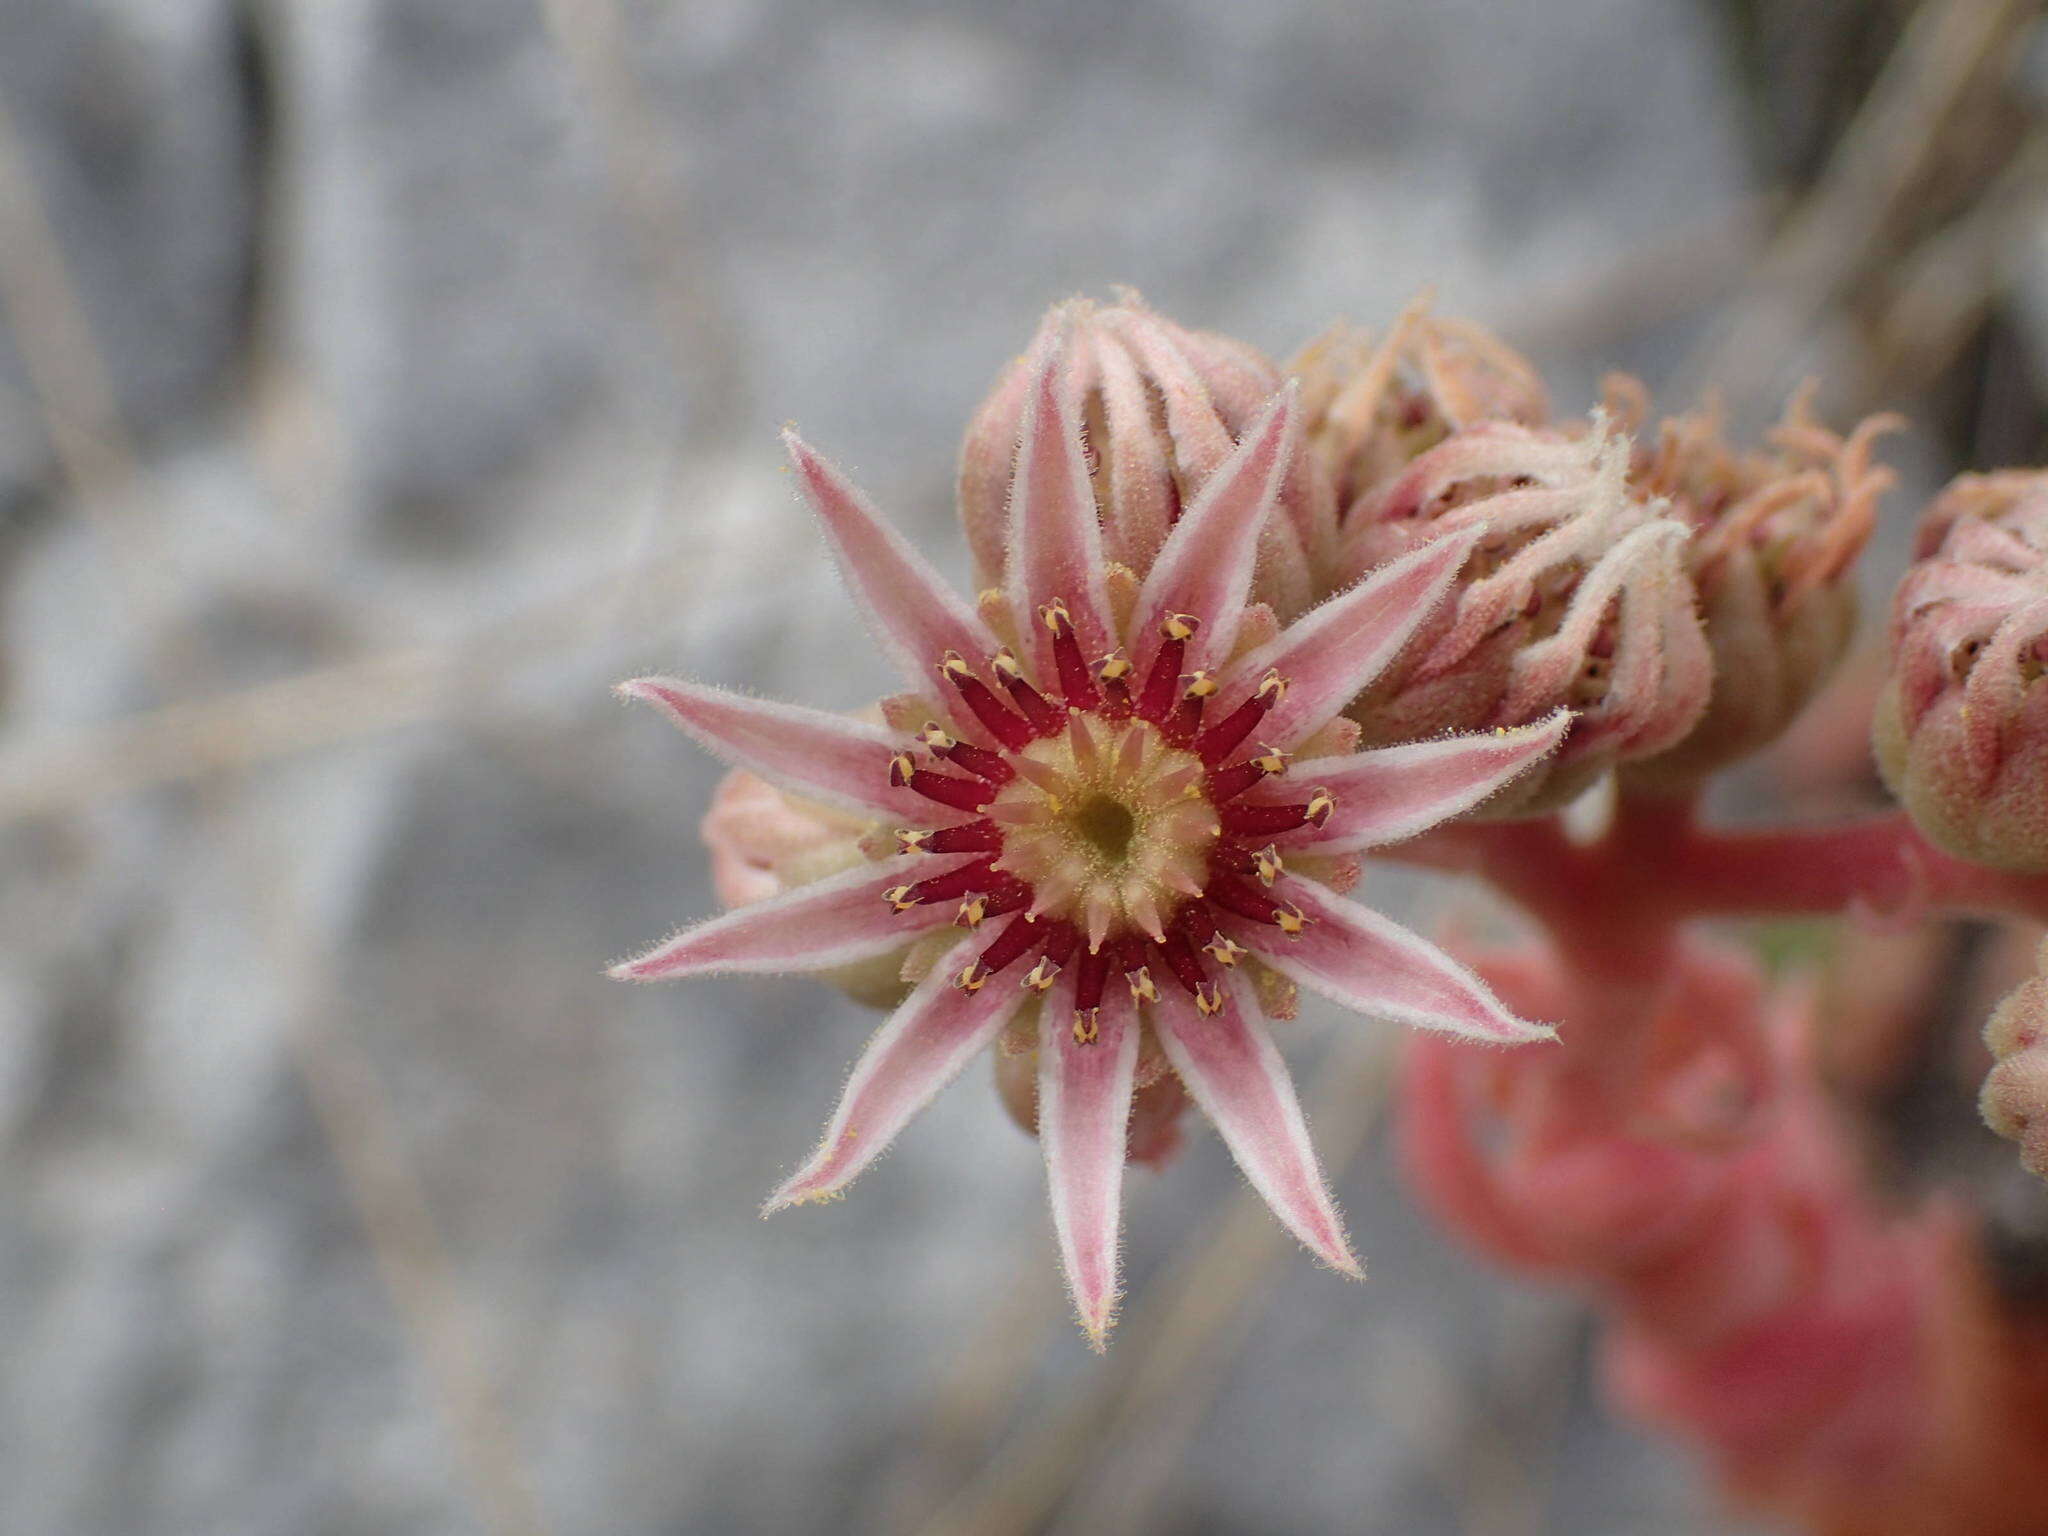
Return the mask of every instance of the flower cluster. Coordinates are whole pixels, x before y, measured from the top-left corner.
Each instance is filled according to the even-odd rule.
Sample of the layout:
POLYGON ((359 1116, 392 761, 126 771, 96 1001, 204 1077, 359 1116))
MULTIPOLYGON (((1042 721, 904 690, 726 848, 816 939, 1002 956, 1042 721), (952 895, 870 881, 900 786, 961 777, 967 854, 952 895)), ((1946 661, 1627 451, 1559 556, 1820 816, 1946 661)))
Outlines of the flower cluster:
POLYGON ((1883 477, 1867 463, 1873 425, 1838 440, 1794 407, 1765 455, 1728 449, 1711 415, 1667 421, 1654 446, 1629 441, 1643 414, 1625 398, 1587 423, 1555 423, 1536 371, 1483 329, 1413 307, 1380 339, 1340 327, 1301 354, 1296 382, 1244 344, 1178 326, 1125 294, 1057 305, 971 421, 959 466, 959 513, 984 591, 958 596, 825 460, 791 434, 794 472, 855 600, 906 688, 857 718, 756 700, 693 681, 649 677, 622 685, 735 767, 704 825, 729 913, 686 929, 614 973, 642 981, 719 972, 811 971, 892 1012, 858 1063, 817 1150, 769 1199, 770 1210, 837 1194, 967 1062, 994 1045, 1002 1101, 1043 1143, 1059 1248, 1082 1325, 1099 1346, 1114 1316, 1122 1169, 1172 1154, 1190 1101, 1208 1117, 1278 1219, 1332 1268, 1358 1272, 1267 1022, 1292 1018, 1301 987, 1358 1011, 1496 1044, 1546 1039, 1462 963, 1348 896, 1365 852, 1420 838, 1452 819, 1484 826, 1546 816, 1609 773, 1680 779, 1763 746, 1811 693, 1841 647, 1847 562, 1860 548, 1883 477), (1768 699, 1716 688, 1717 675, 1768 668, 1768 699))

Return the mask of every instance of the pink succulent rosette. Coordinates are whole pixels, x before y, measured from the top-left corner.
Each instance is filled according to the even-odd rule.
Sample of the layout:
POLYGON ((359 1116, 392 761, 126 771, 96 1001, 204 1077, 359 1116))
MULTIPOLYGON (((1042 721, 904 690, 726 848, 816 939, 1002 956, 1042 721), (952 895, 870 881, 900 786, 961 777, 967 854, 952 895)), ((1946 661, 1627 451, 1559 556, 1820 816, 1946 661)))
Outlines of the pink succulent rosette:
MULTIPOLYGON (((1696 727, 1678 744, 1625 770, 1632 783, 1684 788, 1773 742, 1832 675, 1854 632, 1857 606, 1852 568, 1875 527, 1878 503, 1894 476, 1871 460, 1875 440, 1902 425, 1896 416, 1871 416, 1844 439, 1813 419, 1811 385, 1794 396, 1763 451, 1738 452, 1725 441, 1719 404, 1663 421, 1653 444, 1638 450, 1630 479, 1639 496, 1662 499, 1692 533, 1683 550, 1712 653, 1715 687, 1696 727)), ((1610 379, 1610 395, 1623 399, 1622 421, 1631 426, 1647 414, 1647 395, 1634 380, 1610 379)))
MULTIPOLYGON (((964 439, 959 476, 959 511, 980 580, 991 587, 1004 584, 1011 549, 1009 498, 1020 431, 1029 406, 1034 360, 1057 332, 1067 334, 1067 361, 1086 443, 1089 483, 1100 519, 1102 556, 1142 577, 1149 571, 1176 523, 1283 382, 1276 366, 1248 344, 1216 333, 1190 330, 1166 319, 1126 288, 1108 305, 1077 299, 1052 307, 1029 351, 1009 364, 973 418, 964 439)), ((1328 591, 1335 548, 1335 509, 1327 477, 1299 442, 1290 445, 1273 515, 1263 524, 1251 595, 1284 620, 1295 617, 1328 591)))
POLYGON ((1891 621, 1892 673, 1877 709, 1873 731, 1878 760, 1887 782, 1920 829, 1943 849, 1974 862, 2015 870, 2048 870, 2048 691, 2038 684, 2048 665, 2048 472, 2016 472, 1962 476, 1929 508, 1919 533, 1918 561, 1898 588, 1891 621))
POLYGON ((1078 409, 1093 364, 1073 364, 1060 331, 1043 339, 1026 376, 999 590, 977 607, 956 596, 830 465, 789 436, 796 473, 875 636, 927 709, 914 735, 685 681, 651 678, 623 684, 721 757, 798 795, 899 826, 900 857, 816 882, 687 929, 613 973, 641 981, 718 972, 822 971, 898 950, 913 936, 951 931, 954 940, 869 1044, 815 1153, 768 1200, 769 1210, 830 1196, 848 1184, 967 1062, 1008 1032, 1031 1029, 1037 1051, 1037 1109, 1060 1252, 1083 1327, 1099 1346, 1115 1312, 1122 1167, 1140 1130, 1156 1150, 1158 1125, 1133 1125, 1133 1093, 1151 1063, 1155 1119, 1166 1073, 1203 1109, 1279 1219, 1328 1265, 1359 1272, 1263 1015, 1299 984, 1361 1012, 1500 1043, 1546 1038, 1549 1030, 1511 1015, 1474 973, 1413 933, 1343 896, 1361 852, 1470 809, 1555 749, 1566 730, 1562 713, 1510 732, 1419 741, 1353 754, 1341 714, 1441 604, 1484 529, 1459 528, 1376 568, 1278 633, 1255 622, 1253 570, 1296 452, 1297 408, 1291 390, 1269 401, 1164 538, 1142 581, 1107 562, 1078 409))
POLYGON ((1475 554, 1452 602, 1432 615, 1350 711, 1371 743, 1456 730, 1515 728, 1563 707, 1576 711, 1572 731, 1562 750, 1488 809, 1492 814, 1531 815, 1556 809, 1618 763, 1654 756, 1681 741, 1699 719, 1712 687, 1712 664, 1683 562, 1687 528, 1628 484, 1629 442, 1597 425, 1587 434, 1488 423, 1459 432, 1423 454, 1346 515, 1346 568, 1358 572, 1452 532, 1475 537, 1475 554))

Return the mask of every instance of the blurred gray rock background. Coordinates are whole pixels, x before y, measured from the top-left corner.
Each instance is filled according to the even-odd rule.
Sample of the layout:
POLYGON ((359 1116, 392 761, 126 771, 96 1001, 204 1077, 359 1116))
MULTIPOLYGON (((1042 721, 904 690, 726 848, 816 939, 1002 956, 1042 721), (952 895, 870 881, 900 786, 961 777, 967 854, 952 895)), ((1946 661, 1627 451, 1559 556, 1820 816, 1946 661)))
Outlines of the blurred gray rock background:
MULTIPOLYGON (((1411 1209, 1374 1112, 1358 1027, 1310 1014, 1288 1043, 1326 1134, 1361 1146, 1338 1183, 1374 1279, 1346 1287, 1243 1214, 1239 1181, 1213 1137, 1131 1191, 1128 1323, 1105 1365, 1063 1317, 1034 1148, 1001 1116, 977 1067, 842 1204, 761 1224, 756 1201, 808 1147, 873 1019, 803 980, 636 991, 602 980, 601 965, 713 904, 693 830, 717 774, 689 744, 608 699, 612 679, 669 668, 832 707, 859 704, 884 682, 775 461, 775 428, 793 418, 961 575, 948 503, 956 432, 1049 301, 1130 282, 1167 312, 1285 354, 1336 315, 1378 321, 1422 285, 1531 346, 1574 411, 1611 364, 1682 383, 1756 254, 1773 179, 1825 175, 1828 113, 1803 164, 1758 153, 1742 18, 1681 0, 1355 6, 766 0, 0 0, 0 624, 5 624, 0 1017, 0 1530, 26 1535, 309 1533, 1062 1530, 1664 1533, 1731 1529, 1685 1459, 1602 1411, 1573 1304, 1503 1284, 1411 1209)), ((1379 890, 1424 916, 1462 898, 1386 876, 1379 890)))

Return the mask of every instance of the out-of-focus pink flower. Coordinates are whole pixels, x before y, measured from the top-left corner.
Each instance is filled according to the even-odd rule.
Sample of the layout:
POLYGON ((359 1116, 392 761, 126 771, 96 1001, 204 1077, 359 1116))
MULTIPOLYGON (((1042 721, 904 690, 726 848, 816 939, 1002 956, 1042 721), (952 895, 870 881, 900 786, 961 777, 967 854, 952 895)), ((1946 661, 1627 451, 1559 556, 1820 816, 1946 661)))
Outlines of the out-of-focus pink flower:
POLYGON ((1960 476, 1929 509, 1918 535, 1918 560, 1896 592, 1891 624, 1892 672, 1874 721, 1874 743, 1885 780, 1923 832, 1948 851, 1978 863, 2019 870, 2048 870, 2048 689, 2038 685, 2048 666, 2048 471, 1960 476))
POLYGON ((1616 764, 1655 756, 1684 739, 1706 707, 1713 667, 1683 563, 1687 528, 1630 490, 1628 442, 1598 424, 1587 435, 1495 424, 1463 430, 1422 455, 1354 509, 1345 529, 1347 565, 1358 571, 1451 532, 1477 533, 1479 543, 1451 604, 1431 617, 1396 660, 1349 711, 1368 743, 1415 738, 1446 730, 1514 728, 1562 707, 1577 711, 1570 737, 1548 764, 1489 806, 1489 814, 1524 815, 1555 809, 1616 764))
POLYGON ((2048 1179, 2048 943, 2044 943, 2036 958, 2037 974, 2024 982, 2002 1001, 1985 1025, 1984 1040, 1997 1062, 1983 1084, 1979 1108, 1992 1131, 2019 1144, 2023 1166, 2036 1175, 2048 1179))
POLYGON ((1291 390, 1271 401, 1172 528, 1142 582, 1121 593, 1109 579, 1064 334, 1044 338, 1028 372, 1000 591, 977 608, 958 598, 837 472, 792 435, 794 468, 877 639, 929 711, 915 735, 676 680, 649 678, 622 685, 722 757, 797 794, 895 824, 902 855, 884 870, 866 864, 688 929, 613 973, 644 980, 726 971, 825 970, 898 950, 910 937, 957 928, 956 939, 869 1044, 816 1153, 769 1198, 768 1209, 833 1196, 869 1164, 937 1090, 1007 1031, 1038 1051, 1037 1110, 1060 1249, 1083 1327, 1099 1343, 1115 1310, 1121 1178, 1130 1136, 1171 1136, 1132 1118, 1142 1064, 1157 1058, 1209 1117, 1273 1212, 1328 1265, 1358 1272, 1284 1067, 1263 1021, 1299 984, 1362 1012, 1502 1043, 1548 1035, 1504 1010, 1477 977, 1428 942, 1342 895, 1361 852, 1468 810, 1555 749, 1565 729, 1561 712, 1516 732, 1427 740, 1352 755, 1340 714, 1439 606, 1482 531, 1466 528, 1402 554, 1268 638, 1248 624, 1254 564, 1295 455, 1296 407, 1291 390))
POLYGON ((1540 427, 1550 419, 1545 385, 1531 363, 1490 332, 1470 320, 1431 314, 1427 297, 1413 301, 1381 338, 1345 322, 1332 327, 1301 350, 1291 365, 1301 381, 1306 437, 1332 480, 1340 523, 1359 500, 1453 433, 1491 422, 1540 427))
MULTIPOLYGON (((1123 289, 1111 305, 1077 299, 1055 306, 1046 316, 1032 349, 1005 368, 965 435, 959 477, 959 510, 981 583, 994 587, 1006 581, 1013 467, 1030 403, 1033 363, 1053 334, 1064 331, 1098 519, 1101 555, 1141 579, 1149 572, 1175 525, 1283 382, 1277 367, 1250 346, 1219 334, 1185 329, 1148 307, 1135 292, 1123 289)), ((1286 621, 1328 592, 1335 543, 1335 511, 1328 479, 1297 437, 1288 447, 1275 513, 1263 526, 1252 595, 1286 621)))
MULTIPOLYGON (((1851 569, 1874 527, 1878 501, 1894 477, 1870 460, 1873 441, 1902 424, 1893 416, 1867 418, 1846 440, 1813 420, 1810 387, 1795 396, 1762 452, 1737 452, 1724 440, 1719 405, 1663 421, 1655 443, 1638 450, 1630 478, 1639 495, 1666 500, 1670 513, 1691 528, 1684 559, 1699 597, 1716 683, 1703 716, 1683 741, 1659 755, 1630 764, 1625 775, 1638 783, 1682 788, 1774 741, 1832 674, 1853 632, 1857 607, 1851 569)), ((1647 409, 1647 397, 1633 379, 1610 380, 1610 394, 1628 402, 1630 416, 1647 409)))

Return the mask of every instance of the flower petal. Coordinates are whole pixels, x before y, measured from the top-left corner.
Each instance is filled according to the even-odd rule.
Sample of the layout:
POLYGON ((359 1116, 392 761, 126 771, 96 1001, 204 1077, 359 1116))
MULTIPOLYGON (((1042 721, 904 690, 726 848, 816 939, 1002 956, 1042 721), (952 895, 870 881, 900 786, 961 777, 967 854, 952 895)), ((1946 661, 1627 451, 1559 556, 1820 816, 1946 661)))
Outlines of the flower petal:
POLYGON ((962 815, 890 782, 889 762, 901 749, 899 739, 882 727, 816 709, 750 698, 722 689, 672 678, 646 677, 619 684, 616 693, 655 705, 687 734, 719 758, 798 793, 863 815, 895 817, 919 826, 949 824, 962 815))
POLYGON ((1557 748, 1574 718, 1569 711, 1559 710, 1528 726, 1414 742, 1292 764, 1286 778, 1257 784, 1242 797, 1248 803, 1293 803, 1301 800, 1301 784, 1327 787, 1337 807, 1322 826, 1306 825, 1278 836, 1278 843, 1321 854, 1340 854, 1396 842, 1417 834, 1478 805, 1557 748))
POLYGON ((1305 932, 1289 938, 1276 927, 1224 915, 1223 931, 1282 974, 1354 1011, 1496 1043, 1516 1043, 1553 1037, 1551 1027, 1523 1021, 1511 1014, 1477 975, 1432 943, 1381 914, 1335 894, 1317 882, 1283 874, 1273 888, 1274 898, 1297 907, 1309 920, 1305 932))
MULTIPOLYGON (((695 924, 640 956, 612 967, 609 974, 618 979, 649 981, 715 973, 765 973, 821 970, 885 954, 954 916, 951 904, 924 904, 896 913, 883 893, 906 879, 901 863, 868 864, 695 924)), ((973 857, 919 861, 918 876, 939 874, 975 861, 973 857)))
POLYGON ((1189 613, 1203 621, 1187 665, 1219 665, 1231 656, 1258 555, 1260 533, 1276 504, 1283 483, 1299 449, 1297 387, 1291 383, 1277 394, 1262 415, 1248 428, 1236 450, 1206 482, 1196 500, 1175 525, 1141 589, 1129 642, 1141 676, 1162 642, 1158 627, 1169 613, 1189 613))
POLYGON ((1011 494, 1011 522, 1007 563, 1009 595, 1017 629, 1042 685, 1057 676, 1050 633, 1040 617, 1039 608, 1056 600, 1067 605, 1084 655, 1092 659, 1114 648, 1098 516, 1067 367, 1070 325, 1048 332, 1033 365, 1011 494))
POLYGON ((1102 1350, 1118 1301, 1118 1245, 1123 1177, 1140 1031, 1128 990, 1118 985, 1106 991, 1098 1017, 1098 1037, 1089 1044, 1078 1043, 1072 1023, 1075 967, 1058 980, 1040 1015, 1038 1126, 1044 1150, 1055 1230, 1069 1289, 1092 1347, 1102 1350))
POLYGON ((1355 1277, 1363 1277, 1327 1189, 1287 1069, 1256 1011, 1247 980, 1237 971, 1226 973, 1223 1008, 1205 1018, 1179 987, 1165 987, 1150 1016, 1161 1044, 1180 1078, 1222 1136, 1244 1174, 1282 1223, 1325 1263, 1355 1277))
POLYGON ((951 649, 979 666, 1000 643, 974 611, 901 533, 885 521, 839 471, 789 430, 783 438, 808 500, 831 543, 840 570, 882 646, 914 691, 931 692, 942 656, 951 649))
POLYGON ((892 1142, 893 1138, 976 1054, 989 1045, 1030 994, 1006 977, 998 977, 971 993, 954 986, 953 979, 985 942, 969 937, 939 962, 876 1034, 855 1067, 821 1143, 806 1164, 770 1196, 762 1213, 825 1197, 844 1187, 892 1142))
POLYGON ((1390 662, 1441 601, 1484 530, 1476 526, 1442 537, 1379 567, 1350 588, 1322 603, 1234 666, 1214 702, 1219 717, 1251 693, 1270 669, 1288 681, 1288 691, 1260 725, 1262 738, 1281 748, 1298 743, 1340 713, 1390 662))

